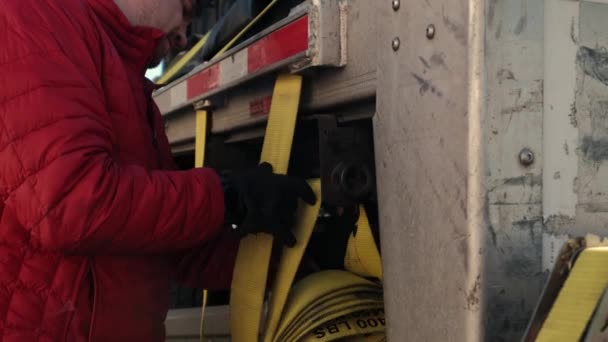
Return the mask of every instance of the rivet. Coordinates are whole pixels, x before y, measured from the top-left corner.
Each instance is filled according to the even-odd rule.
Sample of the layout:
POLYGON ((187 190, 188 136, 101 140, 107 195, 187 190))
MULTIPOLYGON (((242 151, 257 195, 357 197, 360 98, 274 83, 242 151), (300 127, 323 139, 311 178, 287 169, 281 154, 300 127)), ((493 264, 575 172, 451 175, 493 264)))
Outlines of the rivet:
POLYGON ((399 50, 400 46, 400 39, 397 37, 393 39, 392 44, 392 49, 395 51, 399 50))
POLYGON ((394 11, 395 11, 399 10, 400 6, 400 0, 393 0, 392 3, 392 7, 394 11))
POLYGON ((529 166, 534 163, 534 161, 535 157, 533 152, 529 149, 525 148, 520 151, 519 155, 519 159, 520 163, 524 166, 529 166))
POLYGON ((435 35, 436 31, 435 26, 432 24, 431 24, 427 26, 426 31, 426 37, 429 39, 433 39, 435 35))

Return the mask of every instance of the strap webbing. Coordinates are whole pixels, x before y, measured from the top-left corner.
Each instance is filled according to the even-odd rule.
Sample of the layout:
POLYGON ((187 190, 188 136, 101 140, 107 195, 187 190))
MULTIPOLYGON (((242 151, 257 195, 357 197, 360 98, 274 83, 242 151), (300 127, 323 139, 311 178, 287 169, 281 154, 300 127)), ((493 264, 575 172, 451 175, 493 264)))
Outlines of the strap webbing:
MULTIPOLYGON (((199 168, 203 167, 205 158, 206 141, 207 135, 207 127, 208 115, 207 111, 203 110, 197 110, 195 116, 196 123, 195 132, 195 167, 199 168)), ((206 306, 207 306, 208 291, 204 288, 203 293, 201 307, 200 336, 200 341, 203 342, 204 340, 204 322, 206 306)))
MULTIPOLYGON (((273 241, 272 235, 261 233, 244 237, 240 244, 235 266, 230 298, 232 340, 236 342, 249 342, 257 341, 260 331, 260 326, 264 296, 273 241)), ((286 174, 288 167, 300 97, 302 78, 296 75, 280 75, 276 82, 271 105, 261 157, 261 162, 269 162, 274 168, 274 172, 280 174, 286 174)))
POLYGON ((347 245, 347 249, 344 261, 344 265, 345 269, 360 276, 376 278, 382 280, 382 267, 380 254, 375 242, 366 212, 363 206, 360 206, 359 215, 356 231, 351 234, 347 245))
MULTIPOLYGON (((384 331, 384 317, 380 316, 362 322, 361 317, 370 310, 383 310, 382 286, 345 271, 325 271, 314 274, 300 281, 292 288, 295 275, 315 225, 319 210, 321 194, 320 181, 316 180, 310 183, 319 200, 314 206, 303 205, 299 210, 294 233, 298 242, 294 248, 284 248, 269 300, 267 325, 263 335, 265 342, 278 341, 283 342, 298 341, 302 339, 325 341, 384 331), (332 323, 335 319, 352 328, 336 331, 332 323), (321 338, 317 338, 325 327, 328 332, 321 338)), ((231 339, 236 342, 256 342, 260 336, 265 291, 273 238, 265 233, 245 237, 240 245, 233 277, 231 300, 231 339)), ((262 152, 261 161, 271 162, 277 173, 287 173, 299 102, 302 80, 300 76, 282 75, 276 81, 262 152)), ((381 277, 381 268, 378 254, 365 211, 362 207, 357 232, 352 238, 350 256, 346 258, 349 265, 354 264, 354 269, 362 269, 362 273, 381 277), (361 259, 372 255, 370 263, 361 259)))
POLYGON ((184 66, 190 62, 203 47, 208 39, 209 35, 208 31, 188 52, 172 65, 169 68, 156 82, 158 84, 163 84, 167 82, 177 74, 184 66))
MULTIPOLYGON (((316 274, 308 277, 334 291, 326 293, 308 285, 310 281, 303 280, 290 292, 295 275, 315 225, 321 202, 320 180, 314 180, 309 183, 319 199, 314 206, 302 205, 299 209, 297 223, 293 231, 298 243, 292 248, 284 248, 269 302, 267 327, 264 336, 266 341, 294 341, 302 339, 309 341, 331 341, 356 335, 362 341, 385 341, 384 334, 367 335, 384 331, 383 307, 381 286, 343 271, 329 271, 316 274), (338 332, 335 324, 344 326, 338 332), (369 312, 376 313, 369 318, 369 312), (301 310, 294 310, 293 305, 301 310)), ((273 238, 265 234, 245 237, 240 245, 234 272, 231 297, 231 328, 233 341, 257 341, 260 333, 265 288, 273 238)), ((270 111, 261 159, 272 164, 276 173, 287 173, 300 96, 302 80, 300 76, 284 75, 277 79, 270 111)), ((345 259, 345 267, 355 273, 381 279, 380 257, 376 247, 365 211, 361 208, 357 234, 350 238, 345 259)), ((204 160, 208 113, 198 109, 196 116, 195 167, 203 167, 204 160)), ((208 32, 195 46, 170 68, 156 83, 163 83, 170 79, 186 65, 202 48, 208 39, 208 32)), ((256 17, 213 57, 218 57, 229 49, 279 1, 272 0, 256 17)), ((207 293, 205 289, 203 296, 200 339, 203 340, 203 327, 207 293)))
POLYGON ((580 255, 579 255, 554 304, 537 337, 536 341, 549 341, 553 342, 566 341, 577 341, 581 338, 604 291, 608 284, 608 247, 586 248, 580 255))
POLYGON ((315 226, 319 211, 321 202, 321 188, 319 180, 314 180, 310 184, 318 199, 317 203, 313 206, 304 205, 300 208, 298 214, 298 220, 293 230, 297 242, 295 246, 291 248, 283 248, 282 254, 276 276, 271 291, 272 295, 269 301, 268 315, 264 340, 266 342, 270 342, 274 336, 279 323, 280 319, 297 271, 315 226))
MULTIPOLYGON (((206 43, 210 35, 210 30, 183 56, 171 66, 169 68, 156 82, 158 84, 163 84, 169 81, 173 77, 187 64, 195 57, 197 53, 201 51, 203 47, 206 43)), ((276 4, 279 0, 272 0, 269 4, 224 46, 212 59, 214 59, 220 56, 235 45, 238 40, 245 34, 276 4)))
MULTIPOLYGON (((324 324, 334 320, 348 320, 348 316, 370 310, 378 310, 383 308, 382 289, 380 285, 345 271, 334 270, 315 273, 301 280, 291 289, 289 299, 285 307, 281 322, 273 340, 282 342, 293 341, 298 341, 308 334, 317 332, 324 324)), ((342 335, 347 336, 348 331, 342 328, 342 335)), ((329 333, 327 337, 333 335, 329 333)))
POLYGON ((251 27, 257 23, 279 0, 273 0, 254 18, 238 33, 212 58, 212 60, 218 57, 234 46, 239 39, 251 29, 251 27))
POLYGON ((321 342, 339 340, 349 337, 349 342, 358 341, 378 341, 384 338, 385 320, 384 311, 380 309, 372 309, 358 312, 330 321, 314 329, 302 338, 301 342, 321 342), (372 334, 375 338, 367 340, 364 336, 372 334), (362 337, 360 340, 358 337, 362 337))
POLYGON ((206 141, 207 129, 208 116, 208 112, 204 110, 197 110, 195 119, 196 123, 195 132, 195 167, 199 168, 203 167, 205 158, 206 141))

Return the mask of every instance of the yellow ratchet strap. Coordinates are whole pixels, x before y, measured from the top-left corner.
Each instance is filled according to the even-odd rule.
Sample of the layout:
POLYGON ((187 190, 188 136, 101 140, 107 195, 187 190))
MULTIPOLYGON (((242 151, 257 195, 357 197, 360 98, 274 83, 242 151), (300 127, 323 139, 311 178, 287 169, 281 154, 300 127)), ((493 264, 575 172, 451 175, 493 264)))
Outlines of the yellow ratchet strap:
POLYGON ((179 72, 185 65, 191 61, 198 52, 202 49, 209 37, 209 31, 183 56, 179 60, 169 67, 169 68, 156 82, 158 85, 163 84, 167 82, 179 72))
POLYGON ((199 168, 204 166, 204 162, 205 157, 206 141, 207 130, 208 116, 208 112, 205 110, 197 110, 195 113, 195 163, 195 167, 199 168))
MULTIPOLYGON (((203 47, 206 43, 210 35, 211 31, 209 31, 183 56, 171 66, 169 68, 156 82, 156 84, 164 84, 177 74, 186 64, 190 62, 203 47)), ((223 46, 221 50, 214 55, 212 59, 214 59, 220 56, 235 45, 238 40, 245 34, 274 6, 275 6, 278 0, 273 0, 255 17, 240 31, 227 43, 223 46)))
MULTIPOLYGON (((345 271, 337 270, 331 270, 315 273, 299 281, 292 289, 280 324, 273 341, 287 342, 292 341, 299 341, 303 338, 313 338, 317 341, 330 341, 334 339, 350 336, 355 333, 353 324, 342 324, 338 327, 330 327, 324 331, 324 324, 336 320, 337 322, 350 321, 356 313, 361 313, 361 317, 367 316, 364 313, 370 310, 379 310, 383 309, 382 286, 345 271)), ((384 321, 374 321, 370 324, 359 322, 361 329, 369 328, 368 332, 376 332, 384 327, 384 321)))
MULTIPOLYGON (((231 290, 231 324, 232 340, 236 342, 250 342, 257 341, 260 334, 260 326, 269 264, 273 242, 272 235, 262 233, 246 236, 241 240, 235 266, 231 290)), ((273 167, 275 173, 282 174, 287 173, 300 97, 302 78, 296 75, 280 75, 276 81, 262 151, 261 162, 269 162, 273 167)))
POLYGON ((267 322, 264 337, 264 342, 270 342, 275 333, 291 288, 297 271, 315 226, 319 211, 321 202, 321 189, 320 180, 313 180, 310 184, 318 199, 315 205, 311 206, 307 205, 300 207, 297 215, 298 219, 293 230, 293 234, 297 241, 295 246, 291 248, 283 248, 279 266, 273 284, 269 301, 267 322))
POLYGON ((603 295, 608 283, 608 247, 596 247, 583 250, 576 260, 573 267, 562 288, 547 318, 543 324, 536 341, 543 342, 577 341, 582 337, 598 303, 603 295))
MULTIPOLYGON (((204 46, 209 38, 210 30, 183 56, 171 66, 169 68, 155 83, 160 85, 164 84, 177 74, 185 65, 189 63, 204 46)), ((214 59, 220 56, 235 45, 235 43, 255 25, 279 0, 273 0, 255 17, 240 31, 227 43, 223 46, 221 50, 214 55, 212 59, 214 59)))
POLYGON ((220 56, 228 50, 233 47, 238 40, 251 29, 251 27, 257 23, 279 0, 273 0, 255 17, 238 33, 227 43, 224 46, 220 51, 215 54, 212 60, 220 56))
POLYGON ((376 278, 382 280, 382 267, 380 254, 375 242, 366 212, 363 206, 360 206, 359 215, 356 232, 353 232, 349 238, 344 263, 345 269, 360 276, 376 278))
POLYGON ((349 342, 357 341, 366 342, 364 341, 375 342, 385 339, 385 318, 383 309, 373 309, 369 310, 361 311, 332 320, 314 329, 301 339, 302 342, 313 342, 342 340, 348 337, 349 342))
MULTIPOLYGON (((320 180, 314 180, 309 183, 319 199, 314 206, 302 204, 299 209, 294 232, 297 242, 293 248, 283 248, 278 270, 270 291, 266 323, 262 325, 265 291, 272 246, 272 236, 265 234, 247 236, 241 241, 234 272, 231 296, 231 339, 236 342, 256 342, 261 336, 264 342, 330 341, 358 336, 375 336, 384 332, 383 294, 381 285, 349 272, 337 270, 324 271, 310 275, 293 285, 296 273, 313 231, 319 211, 321 199, 320 180)), ((301 76, 281 75, 276 82, 262 150, 261 162, 271 162, 276 173, 287 173, 300 96, 302 81, 301 76)), ((381 278, 381 269, 379 257, 365 210, 361 208, 357 232, 351 239, 350 256, 346 256, 346 262, 354 271, 366 276, 381 278), (370 262, 361 259, 370 257, 370 262)))
POLYGON ((608 289, 604 290, 601 298, 597 305, 594 313, 589 323, 589 326, 584 340, 581 339, 581 342, 591 342, 604 341, 608 340, 608 330, 605 329, 608 318, 608 289))
MULTIPOLYGON (((195 141, 195 167, 199 168, 203 167, 205 154, 207 133, 207 129, 208 115, 207 111, 203 110, 197 110, 195 116, 196 114, 195 141)), ((203 296, 201 306, 200 338, 200 342, 204 342, 204 321, 205 311, 207 304, 208 292, 205 288, 203 291, 203 296)))

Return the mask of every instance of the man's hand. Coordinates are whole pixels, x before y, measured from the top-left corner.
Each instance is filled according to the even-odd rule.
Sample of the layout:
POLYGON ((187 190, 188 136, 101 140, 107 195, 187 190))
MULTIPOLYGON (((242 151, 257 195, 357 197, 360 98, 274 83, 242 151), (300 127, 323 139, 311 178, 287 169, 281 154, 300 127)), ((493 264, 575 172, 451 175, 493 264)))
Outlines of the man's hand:
POLYGON ((291 231, 294 222, 299 198, 310 204, 316 203, 316 196, 306 181, 283 175, 274 174, 272 166, 268 163, 263 163, 256 168, 242 172, 229 174, 223 178, 226 207, 226 223, 231 225, 240 236, 248 234, 263 232, 271 234, 281 243, 289 247, 295 246, 296 241, 291 231))

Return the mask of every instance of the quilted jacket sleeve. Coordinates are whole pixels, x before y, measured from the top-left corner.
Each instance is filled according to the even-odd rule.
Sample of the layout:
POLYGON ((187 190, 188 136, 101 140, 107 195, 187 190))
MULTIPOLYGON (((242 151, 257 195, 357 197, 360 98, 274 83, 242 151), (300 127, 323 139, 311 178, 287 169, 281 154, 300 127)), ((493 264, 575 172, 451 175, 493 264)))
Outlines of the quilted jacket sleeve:
POLYGON ((3 22, 0 15, 0 109, 0 190, 6 193, 5 207, 30 233, 30 241, 41 248, 69 253, 158 253, 175 252, 201 245, 218 235, 223 217, 223 196, 219 179, 213 170, 201 169, 186 171, 151 171, 137 165, 122 164, 113 158, 112 129, 98 75, 89 52, 78 42, 70 43, 74 48, 69 53, 54 41, 58 38, 42 30, 15 29, 10 23, 3 22))

